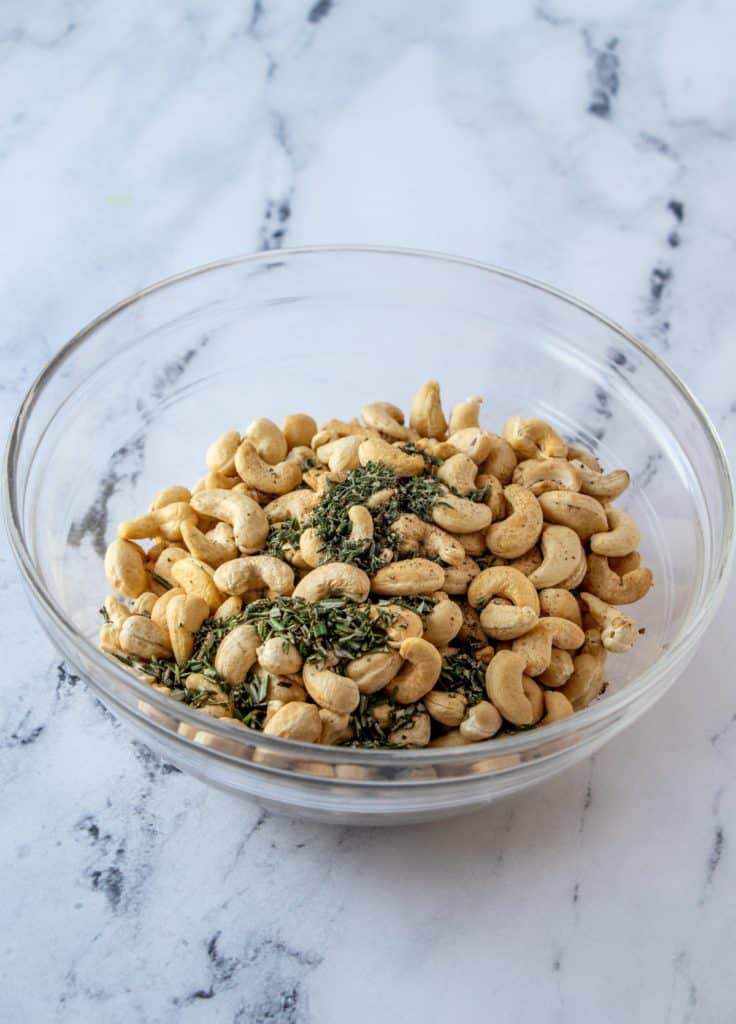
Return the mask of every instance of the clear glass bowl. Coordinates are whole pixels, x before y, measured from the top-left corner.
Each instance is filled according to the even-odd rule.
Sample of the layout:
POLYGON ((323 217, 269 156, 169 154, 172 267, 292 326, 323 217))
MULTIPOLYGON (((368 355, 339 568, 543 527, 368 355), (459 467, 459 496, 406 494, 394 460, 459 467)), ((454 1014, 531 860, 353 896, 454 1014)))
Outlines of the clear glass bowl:
POLYGON ((45 368, 22 404, 8 444, 5 472, 5 508, 9 534, 37 616, 54 642, 108 707, 164 758, 201 779, 279 810, 330 822, 385 824, 437 818, 466 811, 537 782, 590 754, 649 708, 682 672, 722 596, 733 531, 733 490, 726 459, 711 423, 687 387, 644 345, 590 308, 550 288, 484 264, 427 253, 369 248, 324 248, 264 253, 205 266, 150 287, 105 313, 73 338, 45 368), (406 407, 419 384, 427 378, 440 379, 446 406, 472 393, 484 396, 483 423, 497 430, 511 413, 547 418, 568 438, 596 448, 606 468, 629 467, 634 481, 621 502, 641 524, 643 559, 654 570, 655 587, 634 612, 647 631, 630 655, 609 658, 611 684, 601 700, 569 719, 544 728, 466 747, 415 751, 364 751, 299 744, 210 720, 137 682, 97 651, 98 608, 106 591, 101 559, 118 521, 145 510, 153 493, 166 484, 191 483, 202 475, 204 448, 219 433, 263 414, 278 420, 289 411, 350 418, 369 400, 383 399, 406 407))

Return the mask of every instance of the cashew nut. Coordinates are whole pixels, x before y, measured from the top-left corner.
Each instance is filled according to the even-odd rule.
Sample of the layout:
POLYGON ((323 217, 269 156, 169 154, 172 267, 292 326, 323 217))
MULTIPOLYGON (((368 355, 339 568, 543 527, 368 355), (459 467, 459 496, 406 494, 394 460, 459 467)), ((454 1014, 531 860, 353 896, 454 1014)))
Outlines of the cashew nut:
POLYGON ((318 668, 314 664, 306 662, 303 669, 303 677, 305 688, 314 701, 320 706, 339 713, 346 714, 353 712, 360 702, 360 691, 357 684, 353 679, 339 674, 329 669, 318 668))
POLYGON ((539 680, 546 686, 552 688, 560 688, 566 684, 574 672, 574 660, 568 651, 553 647, 549 666, 539 676, 539 680))
POLYGON ((264 734, 309 743, 317 743, 322 733, 322 722, 316 705, 297 701, 291 701, 278 708, 266 723, 263 730, 264 734))
POLYGON ((464 719, 467 707, 467 699, 462 693, 454 692, 445 692, 434 689, 425 695, 423 702, 426 709, 432 719, 448 727, 457 727, 464 719))
POLYGON ((248 673, 257 660, 257 650, 261 642, 254 627, 248 623, 242 623, 226 634, 218 646, 214 661, 215 670, 226 682, 234 686, 242 684, 245 680, 248 673))
POLYGON ((524 419, 514 415, 507 420, 503 430, 503 435, 519 457, 526 459, 539 458, 567 458, 567 446, 551 425, 540 419, 524 419))
POLYGON ((324 547, 317 531, 314 527, 308 527, 301 533, 299 541, 299 552, 302 559, 308 567, 315 568, 320 565, 324 551, 324 547))
POLYGON ((365 439, 364 435, 351 435, 335 439, 319 446, 317 450, 317 455, 321 462, 327 465, 331 472, 346 472, 357 468, 361 465, 360 448, 365 439))
POLYGON ((574 671, 571 677, 561 690, 571 703, 575 710, 585 707, 600 694, 605 682, 605 671, 607 652, 602 646, 599 630, 588 630, 586 634, 586 643, 582 652, 573 659, 574 671))
POLYGON ((104 602, 104 608, 107 615, 113 624, 120 625, 131 613, 136 614, 141 614, 141 611, 134 608, 132 612, 130 608, 117 601, 112 595, 108 595, 104 602))
POLYGON ((372 462, 383 464, 393 470, 397 477, 407 477, 419 475, 424 472, 425 466, 424 458, 418 454, 409 454, 397 446, 377 437, 371 437, 361 442, 358 451, 359 461, 362 466, 372 462))
POLYGON ((528 578, 538 589, 553 587, 569 577, 579 565, 584 554, 581 541, 577 533, 568 527, 557 525, 544 525, 540 542, 543 558, 542 564, 531 573, 528 578))
POLYGON ((186 593, 183 588, 175 586, 157 597, 156 602, 152 608, 150 617, 157 625, 164 629, 167 629, 167 608, 170 601, 177 597, 186 593))
POLYGON ((530 550, 520 557, 505 562, 503 559, 499 559, 500 562, 518 570, 528 577, 541 566, 543 560, 542 555, 538 547, 534 546, 530 550))
POLYGON ((443 585, 444 589, 448 594, 455 595, 464 595, 467 591, 469 585, 472 580, 478 576, 481 570, 477 563, 473 559, 466 556, 460 564, 454 565, 450 565, 445 571, 445 576, 443 585))
POLYGON ((542 717, 545 711, 544 690, 537 682, 528 675, 522 675, 522 688, 525 695, 531 704, 532 712, 532 724, 537 723, 542 717))
POLYGON ((400 656, 408 663, 398 672, 391 685, 391 692, 394 700, 401 704, 413 703, 419 700, 433 688, 441 672, 442 658, 435 646, 421 638, 412 637, 403 641, 399 649, 400 656))
POLYGON ((577 600, 568 590, 560 588, 546 588, 539 591, 540 608, 542 616, 551 616, 565 618, 582 627, 580 607, 577 600))
POLYGON ((521 556, 535 545, 542 531, 543 517, 539 501, 528 489, 512 483, 505 488, 504 495, 512 510, 507 518, 490 526, 486 539, 489 550, 494 554, 504 558, 515 558, 521 556))
POLYGON ((405 639, 412 637, 421 637, 423 633, 423 622, 418 614, 398 604, 386 604, 379 607, 374 606, 371 610, 373 620, 381 620, 381 625, 385 632, 388 646, 392 648, 398 648, 405 639), (381 611, 388 613, 391 621, 382 620, 381 611))
POLYGON ((129 541, 116 539, 107 548, 104 560, 104 569, 106 577, 113 590, 127 598, 136 598, 147 589, 148 577, 145 566, 143 553, 139 546, 129 541))
POLYGON ((572 705, 563 692, 557 691, 547 691, 544 695, 546 710, 546 716, 541 720, 540 725, 546 725, 554 722, 559 721, 572 715, 574 710, 572 705))
POLYGON ((191 557, 187 557, 179 560, 172 565, 171 573, 176 584, 182 588, 188 594, 196 594, 204 600, 212 611, 216 610, 223 601, 223 596, 213 579, 214 573, 211 567, 204 562, 191 557))
POLYGON ((412 514, 407 513, 398 517, 391 525, 391 532, 397 535, 399 539, 398 551, 400 555, 406 555, 420 553, 433 559, 438 558, 447 564, 458 565, 464 562, 466 555, 462 544, 452 535, 412 514))
POLYGON ((211 537, 201 532, 198 527, 188 522, 183 522, 181 528, 182 538, 191 555, 196 558, 216 567, 227 561, 236 557, 238 552, 234 539, 232 527, 225 523, 221 523, 214 529, 219 531, 211 537), (220 527, 224 528, 225 532, 217 529, 220 527))
POLYGON ((239 432, 234 431, 227 431, 218 437, 208 448, 206 454, 206 465, 211 472, 218 472, 227 476, 233 476, 235 472, 234 456, 241 440, 239 432))
POLYGON ((178 595, 166 604, 166 622, 172 650, 177 664, 182 666, 190 659, 193 648, 195 634, 209 614, 210 610, 209 606, 205 600, 195 594, 178 595))
POLYGON ((239 476, 246 486, 271 495, 280 495, 297 487, 301 481, 302 473, 298 462, 285 460, 273 465, 262 459, 252 442, 246 439, 239 446, 235 455, 235 466, 239 476))
POLYGON ((247 554, 261 550, 267 538, 269 527, 268 519, 264 511, 256 501, 248 495, 221 489, 213 489, 200 492, 192 497, 192 506, 198 514, 224 521, 232 526, 236 545, 242 553, 247 554))
POLYGON ((583 592, 580 596, 587 607, 592 617, 601 630, 601 640, 604 648, 613 653, 622 653, 630 649, 638 638, 639 634, 637 624, 634 619, 601 600, 593 594, 583 592))
POLYGON ((456 404, 451 411, 449 425, 449 433, 452 434, 464 429, 474 427, 479 428, 479 417, 482 398, 475 396, 466 399, 456 404))
POLYGON ((229 596, 216 610, 213 615, 215 619, 222 619, 231 617, 241 614, 243 603, 241 596, 229 596))
POLYGON ((119 640, 120 646, 125 653, 141 659, 148 660, 155 658, 167 658, 171 656, 172 650, 167 631, 151 619, 145 616, 137 615, 130 615, 119 625, 119 640))
POLYGON ((269 598, 291 594, 294 589, 294 573, 290 566, 280 559, 267 555, 257 555, 238 558, 223 563, 214 573, 214 582, 218 589, 224 593, 234 595, 250 595, 269 598))
POLYGON ((567 489, 575 492, 580 491, 582 479, 580 470, 565 459, 556 458, 531 459, 520 462, 515 469, 512 477, 513 483, 529 488, 542 482, 551 482, 557 485, 557 489, 567 489))
POLYGON ((154 606, 158 600, 158 595, 150 591, 145 591, 135 599, 129 613, 127 608, 124 610, 129 614, 144 614, 150 617, 154 606))
POLYGON ((118 534, 121 539, 128 540, 156 537, 162 537, 166 540, 173 541, 182 540, 181 527, 184 522, 197 523, 197 514, 188 502, 178 501, 164 506, 134 519, 122 521, 118 527, 118 534))
POLYGON ((454 495, 448 490, 434 504, 431 512, 433 520, 437 525, 451 533, 463 534, 474 533, 489 526, 492 518, 491 510, 487 505, 481 502, 476 502, 454 495))
POLYGON ((440 439, 444 437, 447 429, 447 423, 442 410, 440 394, 440 387, 438 381, 427 381, 418 391, 413 401, 410 412, 410 425, 421 437, 440 439))
MULTIPOLYGON (((302 657, 295 645, 281 637, 273 636, 265 641, 256 651, 259 665, 263 670, 276 676, 289 675, 299 672, 302 667, 303 661, 302 657)), ((279 695, 277 699, 284 699, 279 695)))
POLYGON ((517 464, 517 457, 514 450, 505 438, 493 433, 488 433, 491 443, 490 452, 483 463, 480 470, 482 474, 495 476, 504 486, 512 481, 513 472, 517 464))
POLYGON ((369 582, 371 591, 376 594, 386 596, 399 596, 431 594, 444 585, 445 573, 441 566, 424 558, 412 558, 387 565, 377 571, 369 582))
POLYGON ((640 534, 639 527, 631 516, 619 509, 612 507, 607 507, 606 512, 608 527, 606 532, 592 534, 590 538, 590 548, 593 553, 610 557, 622 557, 631 553, 637 548, 640 540, 640 534))
POLYGON ((608 524, 605 512, 600 503, 591 496, 566 490, 556 490, 541 494, 538 499, 545 521, 569 527, 577 533, 582 541, 587 541, 593 534, 608 530, 608 524))
POLYGON ((478 467, 471 457, 461 453, 452 456, 444 462, 437 472, 437 477, 461 496, 465 496, 475 489, 478 467))
POLYGON ((480 701, 468 710, 466 715, 459 727, 460 734, 466 739, 475 742, 481 741, 489 738, 496 734, 502 725, 502 718, 497 709, 493 704, 487 701, 480 701))
POLYGON ((153 512, 173 503, 189 503, 191 496, 191 492, 185 487, 173 485, 159 491, 154 498, 149 507, 149 512, 153 512))
POLYGON ((317 432, 317 423, 309 414, 288 414, 283 421, 283 433, 290 450, 303 447, 309 448, 313 437, 317 432))
POLYGON ((403 660, 397 651, 373 652, 348 662, 345 671, 347 676, 355 681, 361 694, 372 694, 388 685, 398 672, 402 665, 403 660))
POLYGON ((339 745, 348 742, 353 736, 353 726, 349 715, 336 712, 326 708, 319 708, 319 716, 323 726, 318 742, 322 745, 339 745))
POLYGON ((423 747, 428 744, 431 736, 431 722, 427 712, 419 711, 408 724, 399 726, 391 731, 387 738, 390 744, 401 747, 423 747))
POLYGON ((294 590, 293 598, 301 598, 312 603, 337 594, 343 595, 359 603, 366 600, 371 588, 371 581, 365 572, 353 565, 346 563, 330 562, 317 567, 304 576, 294 590))
POLYGON ((504 493, 504 487, 498 478, 490 474, 480 474, 476 479, 477 488, 488 488, 489 492, 485 500, 492 513, 492 521, 496 521, 502 519, 506 516, 507 508, 504 493))
POLYGON ((478 531, 471 534, 466 534, 456 535, 456 538, 463 548, 466 555, 473 557, 478 557, 487 554, 487 548, 485 538, 485 531, 478 531))
POLYGON ((463 613, 461 609, 455 602, 448 599, 438 600, 430 612, 422 618, 424 629, 423 638, 439 648, 445 647, 452 640, 456 637, 463 624, 463 613))
POLYGON ((630 474, 625 470, 615 470, 605 474, 600 471, 600 467, 593 468, 577 458, 571 464, 575 466, 581 475, 581 491, 600 500, 613 501, 627 489, 630 483, 630 474))
POLYGON ((563 650, 576 650, 584 644, 585 636, 582 629, 568 619, 552 617, 543 617, 529 632, 513 641, 512 650, 525 658, 525 673, 531 676, 538 676, 550 667, 553 645, 563 650))
POLYGON ((373 519, 369 510, 365 506, 359 505, 354 505, 349 508, 348 513, 348 517, 351 523, 351 529, 349 539, 354 542, 367 541, 373 540, 374 528, 373 519))
POLYGON ((516 652, 503 650, 498 652, 492 659, 486 670, 486 691, 490 700, 504 719, 518 726, 532 725, 534 719, 534 713, 531 701, 524 691, 523 680, 526 661, 524 657, 516 652))
POLYGON ((589 554, 587 561, 587 573, 583 581, 585 590, 609 604, 616 605, 633 603, 643 598, 652 586, 653 576, 648 568, 640 567, 620 575, 611 568, 606 557, 598 554, 589 554))
POLYGON ((536 589, 522 573, 508 566, 501 566, 483 570, 471 583, 468 590, 468 600, 472 607, 481 606, 480 621, 483 630, 492 637, 499 640, 512 640, 522 635, 534 626, 539 616, 539 600, 536 589), (501 598, 511 601, 512 605, 495 603, 494 598, 501 598))
POLYGON ((172 572, 173 567, 176 562, 190 556, 186 548, 175 546, 168 546, 158 556, 153 566, 153 574, 161 578, 172 586, 176 585, 172 572))
POLYGON ((448 444, 454 448, 459 454, 463 454, 478 465, 484 463, 489 456, 493 448, 493 441, 491 435, 477 427, 468 427, 460 430, 452 434, 448 439, 448 444))
POLYGON ((268 418, 262 417, 253 421, 246 432, 246 437, 252 444, 260 458, 270 465, 275 465, 286 459, 288 448, 286 437, 275 423, 268 418))
POLYGON ((400 408, 387 402, 375 402, 363 407, 361 415, 367 426, 394 440, 403 441, 409 440, 412 436, 412 431, 404 425, 404 414, 400 408))
POLYGON ((270 501, 264 506, 263 510, 271 524, 284 522, 292 518, 301 523, 313 509, 318 500, 317 495, 310 488, 301 488, 282 495, 270 501))

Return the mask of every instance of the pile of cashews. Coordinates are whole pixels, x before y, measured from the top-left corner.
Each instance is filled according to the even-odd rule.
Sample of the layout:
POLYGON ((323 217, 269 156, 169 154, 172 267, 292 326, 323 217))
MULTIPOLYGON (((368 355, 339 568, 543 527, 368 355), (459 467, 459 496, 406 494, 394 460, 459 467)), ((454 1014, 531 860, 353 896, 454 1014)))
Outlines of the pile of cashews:
MULTIPOLYGON (((107 654, 135 659, 138 665, 155 658, 185 666, 191 657, 195 636, 205 620, 237 618, 252 601, 279 597, 318 602, 340 595, 360 605, 390 610, 385 649, 349 661, 313 662, 280 637, 261 640, 252 624, 241 620, 219 642, 214 661, 216 680, 193 671, 182 684, 206 697, 200 713, 237 723, 229 693, 255 675, 268 676, 268 703, 262 729, 266 734, 315 743, 344 744, 354 740, 354 714, 364 696, 386 694, 386 700, 373 700, 370 711, 394 747, 454 746, 487 740, 500 731, 547 724, 568 717, 598 697, 606 684, 606 655, 628 651, 640 634, 636 622, 619 607, 643 598, 653 583, 651 570, 640 565, 638 528, 631 516, 613 504, 630 484, 627 470, 604 472, 592 452, 566 442, 543 420, 510 417, 499 436, 479 426, 480 397, 459 402, 446 420, 437 381, 421 386, 412 404, 407 426, 402 410, 387 401, 370 403, 350 422, 331 419, 319 427, 309 414, 288 414, 281 427, 265 417, 255 420, 243 435, 228 430, 206 449, 207 475, 191 489, 175 485, 159 492, 144 515, 122 522, 105 555, 105 573, 117 596, 108 596, 99 645, 107 654), (304 524, 332 485, 369 462, 387 465, 398 478, 432 473, 442 486, 442 496, 431 509, 431 522, 408 513, 395 519, 396 548, 371 576, 353 564, 326 560, 317 529, 305 525, 298 543, 284 549, 282 558, 263 553, 271 528, 291 520, 304 524), (471 705, 465 694, 438 687, 445 659, 468 650, 484 666, 486 698, 471 705), (417 710, 407 724, 391 730, 393 708, 411 705, 417 710), (429 597, 432 610, 420 615, 401 604, 402 597, 429 597)), ((346 510, 355 540, 371 540, 374 510, 391 498, 390 487, 346 510)), ((155 689, 171 693, 152 676, 143 676, 155 689)))

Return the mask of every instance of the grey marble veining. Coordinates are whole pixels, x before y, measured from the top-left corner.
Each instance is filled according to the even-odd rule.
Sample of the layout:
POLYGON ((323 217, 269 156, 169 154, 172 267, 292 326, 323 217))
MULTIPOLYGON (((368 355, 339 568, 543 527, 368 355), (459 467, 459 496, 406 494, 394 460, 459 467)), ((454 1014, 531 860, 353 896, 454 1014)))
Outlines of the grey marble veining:
MULTIPOLYGON (((451 251, 505 265, 579 295, 634 331, 664 356, 702 399, 732 455, 736 452, 735 293, 736 66, 731 58, 736 12, 725 0, 704 7, 695 0, 505 3, 373 0, 264 0, 234 4, 83 0, 30 4, 11 0, 0 9, 0 195, 2 304, 0 414, 5 428, 39 368, 76 329, 123 296, 165 275, 221 256, 261 248, 329 242, 386 243, 451 251)), ((732 684, 734 585, 689 672, 652 712, 589 761, 474 818, 401 830, 330 829, 278 818, 202 786, 154 757, 105 711, 47 642, 31 615, 3 537, 0 547, 0 635, 5 671, 0 717, 0 846, 3 870, 0 1018, 5 1021, 278 1022, 285 1024, 476 1019, 687 1024, 736 1020, 731 951, 736 934, 736 695, 732 684)), ((115 473, 135 473, 137 452, 123 451, 74 537, 102 545, 101 521, 115 473)), ((609 397, 603 388, 590 398, 590 419, 604 443, 609 397)), ((172 366, 151 386, 153 403, 187 366, 172 366)), ((623 353, 610 352, 611 373, 631 373, 623 353)), ((645 481, 656 474, 656 452, 637 471, 645 481)))

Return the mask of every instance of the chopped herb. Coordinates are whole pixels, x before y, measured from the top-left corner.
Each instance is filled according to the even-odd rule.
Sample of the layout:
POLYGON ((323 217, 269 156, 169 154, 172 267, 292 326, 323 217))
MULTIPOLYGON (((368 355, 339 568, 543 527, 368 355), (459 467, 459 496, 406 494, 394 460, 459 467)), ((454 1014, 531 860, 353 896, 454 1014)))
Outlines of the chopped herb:
POLYGON ((284 559, 286 549, 298 549, 302 528, 296 518, 290 518, 284 522, 274 525, 268 534, 266 550, 269 555, 284 559))
POLYGON ((490 491, 490 486, 485 486, 472 491, 462 496, 469 500, 478 503, 484 503, 490 491))
POLYGON ((467 652, 459 652, 443 659, 442 667, 439 679, 436 685, 436 689, 448 692, 458 692, 463 694, 471 705, 475 704, 485 698, 485 687, 486 665, 467 652))
POLYGON ((408 727, 423 708, 417 703, 408 705, 397 705, 383 694, 363 695, 358 706, 352 717, 354 732, 353 739, 346 745, 374 748, 398 749, 401 745, 389 742, 388 737, 393 730, 408 727), (391 709, 390 724, 384 729, 372 714, 373 709, 380 705, 389 705, 391 709))
POLYGON ((103 618, 105 624, 109 624, 112 621, 105 607, 103 606, 99 609, 99 613, 103 618))
POLYGON ((420 455, 424 458, 425 462, 428 466, 440 466, 443 461, 441 458, 426 451, 419 449, 415 442, 408 442, 400 446, 401 450, 411 455, 420 455))
POLYGON ((156 583, 162 587, 166 590, 172 589, 172 584, 159 575, 155 573, 151 573, 151 577, 152 581, 156 583))
POLYGON ((262 729, 267 708, 270 677, 265 675, 256 678, 253 682, 245 682, 233 690, 231 696, 235 714, 244 724, 256 729, 262 729))
POLYGON ((416 613, 421 616, 429 614, 435 606, 436 602, 432 597, 424 595, 419 595, 413 596, 399 596, 379 599, 378 605, 398 605, 416 613))

